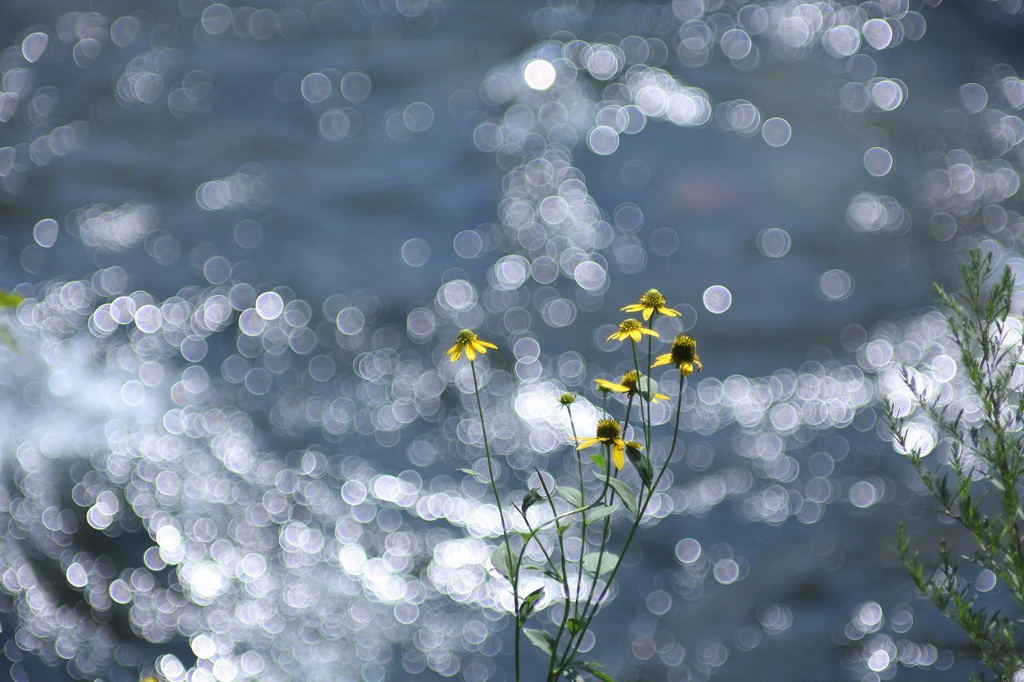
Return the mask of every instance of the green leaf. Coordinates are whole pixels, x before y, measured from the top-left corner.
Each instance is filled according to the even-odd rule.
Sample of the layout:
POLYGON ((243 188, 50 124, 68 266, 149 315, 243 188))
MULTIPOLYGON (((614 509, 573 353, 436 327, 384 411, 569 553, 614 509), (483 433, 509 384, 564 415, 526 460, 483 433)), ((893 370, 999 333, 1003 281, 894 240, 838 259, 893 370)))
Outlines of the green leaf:
POLYGON ((543 596, 544 588, 542 587, 535 590, 525 597, 521 603, 518 615, 518 620, 520 624, 524 623, 536 610, 536 602, 543 596))
POLYGON ((645 401, 650 402, 652 401, 654 395, 658 393, 659 386, 657 381, 645 376, 639 379, 638 384, 639 393, 645 401))
POLYGON ((588 524, 594 523, 611 515, 620 508, 617 503, 610 505, 603 505, 595 508, 587 514, 586 520, 588 524))
POLYGON ((15 307, 21 303, 25 299, 17 293, 0 290, 0 307, 9 308, 15 307))
POLYGON ((523 628, 522 631, 532 643, 544 652, 549 655, 553 654, 555 643, 553 637, 548 633, 542 630, 526 628, 523 628))
POLYGON ((578 508, 583 506, 583 498, 579 490, 566 486, 556 486, 556 493, 573 507, 578 508))
POLYGON ((563 582, 561 575, 556 571, 552 570, 549 566, 529 565, 525 565, 521 568, 526 571, 534 571, 541 572, 545 575, 560 583, 563 582))
POLYGON ((607 469, 607 462, 606 458, 602 455, 598 454, 591 454, 590 458, 596 465, 602 469, 607 469))
POLYGON ((565 532, 565 531, 571 528, 572 524, 567 523, 565 524, 558 524, 556 528, 557 530, 557 535, 562 536, 565 532))
POLYGON ((465 473, 471 476, 479 482, 484 485, 490 487, 490 482, 485 475, 472 469, 466 468, 459 468, 458 471, 465 473))
POLYGON ((524 603, 533 603, 539 600, 543 595, 544 587, 540 587, 535 590, 529 594, 523 599, 524 603))
POLYGON ((524 515, 529 508, 539 502, 543 501, 545 498, 540 492, 532 488, 524 497, 522 504, 522 511, 524 515))
POLYGON ((584 620, 577 618, 569 618, 566 622, 566 626, 570 632, 570 634, 575 635, 579 632, 584 628, 584 620))
POLYGON ((648 457, 638 449, 631 446, 627 445, 625 449, 629 460, 637 471, 645 487, 651 490, 653 483, 653 467, 648 457))
POLYGON ((609 484, 621 498, 624 504, 632 513, 635 516, 637 512, 636 499, 634 493, 624 481, 610 476, 607 480, 609 484))
POLYGON ((0 344, 8 348, 13 350, 17 348, 17 342, 14 336, 6 326, 0 324, 0 344))
POLYGON ((576 665, 577 668, 593 675, 603 682, 614 682, 614 679, 602 671, 599 665, 595 663, 585 662, 581 662, 576 665))
POLYGON ((511 576, 516 573, 516 559, 509 554, 506 544, 502 543, 495 548, 490 557, 492 565, 505 579, 511 581, 511 576))
POLYGON ((517 535, 519 535, 524 541, 528 543, 530 541, 534 538, 535 532, 527 531, 515 531, 517 535))
POLYGON ((602 576, 613 570, 618 563, 619 559, 617 555, 609 552, 594 552, 584 556, 582 562, 583 568, 598 577, 602 576), (597 572, 599 562, 600 564, 600 573, 597 572))

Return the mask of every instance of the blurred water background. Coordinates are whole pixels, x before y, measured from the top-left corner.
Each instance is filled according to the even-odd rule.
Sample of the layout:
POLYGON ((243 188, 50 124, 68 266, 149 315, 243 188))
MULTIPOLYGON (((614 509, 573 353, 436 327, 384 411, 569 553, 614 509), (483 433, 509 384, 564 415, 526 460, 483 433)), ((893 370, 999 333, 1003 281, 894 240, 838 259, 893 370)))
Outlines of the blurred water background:
MULTIPOLYGON (((913 410, 898 373, 904 365, 954 405, 959 378, 929 283, 953 281, 968 248, 981 245, 1018 272, 1024 95, 1021 2, 676 0, 669 2, 402 0, 286 0, 222 4, 199 0, 1 0, 0 5, 0 285, 27 298, 7 319, 18 347, 1 351, 0 679, 129 681, 154 668, 168 680, 508 680, 510 637, 503 589, 486 571, 497 516, 480 484, 456 469, 481 465, 468 368, 443 356, 460 328, 471 327, 500 347, 481 360, 503 486, 524 491, 536 465, 564 475, 573 460, 560 392, 579 391, 580 432, 593 428, 593 378, 620 374, 628 357, 605 339, 641 292, 657 286, 684 315, 658 322, 663 339, 689 329, 706 367, 685 389, 681 456, 587 648, 620 680, 961 680, 971 668, 955 630, 915 595, 892 552, 894 527, 902 519, 924 540, 945 532, 878 422, 882 397, 913 410)), ((925 422, 913 422, 914 438, 928 451, 940 440, 925 422)), ((657 377, 670 393, 679 389, 670 371, 657 377)))

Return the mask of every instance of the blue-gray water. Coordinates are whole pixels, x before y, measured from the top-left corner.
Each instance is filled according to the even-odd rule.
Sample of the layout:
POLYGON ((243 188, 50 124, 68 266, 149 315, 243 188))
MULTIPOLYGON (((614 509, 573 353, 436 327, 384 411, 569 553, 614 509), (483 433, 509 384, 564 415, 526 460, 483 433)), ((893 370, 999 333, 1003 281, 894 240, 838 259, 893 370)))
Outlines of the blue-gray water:
MULTIPOLYGON (((593 428, 593 379, 621 373, 628 357, 605 339, 641 292, 657 286, 684 315, 658 324, 663 339, 685 329, 697 338, 705 370, 685 389, 681 457, 596 629, 592 655, 619 679, 907 680, 966 676, 958 633, 914 593, 892 551, 895 525, 904 520, 925 544, 948 529, 929 515, 909 466, 886 442, 876 415, 883 396, 911 410, 898 370, 908 364, 948 397, 959 384, 941 316, 929 311, 932 280, 952 282, 968 248, 979 244, 1019 271, 1021 143, 1024 139, 1020 3, 794 2, 472 2, 461 0, 299 0, 252 3, 0 0, 0 285, 27 298, 6 320, 18 347, 0 351, 3 418, 0 565, 0 678, 132 680, 153 669, 169 680, 509 680, 510 633, 501 582, 486 575, 496 516, 482 487, 456 469, 481 465, 468 369, 443 355, 463 326, 500 346, 482 360, 503 486, 523 491, 536 465, 564 475, 573 459, 559 393, 579 390, 580 429, 593 428)), ((915 421, 915 435, 927 449, 936 435, 915 421)))

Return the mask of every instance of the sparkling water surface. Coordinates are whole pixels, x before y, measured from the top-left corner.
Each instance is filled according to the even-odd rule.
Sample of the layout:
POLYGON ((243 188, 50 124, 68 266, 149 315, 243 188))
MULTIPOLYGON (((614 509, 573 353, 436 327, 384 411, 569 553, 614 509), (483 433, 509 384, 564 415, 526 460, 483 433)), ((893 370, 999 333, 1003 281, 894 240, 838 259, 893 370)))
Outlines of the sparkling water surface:
MULTIPOLYGON (((0 352, 3 432, 0 512, 8 530, 0 541, 0 675, 15 680, 134 680, 152 670, 169 680, 511 680, 509 596, 488 570, 499 518, 485 488, 459 468, 483 469, 470 368, 443 355, 463 327, 500 346, 478 360, 502 486, 525 492, 537 467, 567 477, 576 469, 560 393, 578 390, 577 429, 590 433, 601 411, 592 379, 620 375, 633 361, 608 336, 641 293, 656 286, 683 315, 656 322, 663 340, 685 330, 696 337, 705 369, 683 389, 683 454, 673 466, 586 647, 619 680, 913 680, 972 671, 955 629, 915 594, 891 549, 898 520, 924 541, 949 530, 931 516, 908 463, 891 449, 878 418, 883 397, 908 414, 915 407, 899 376, 905 365, 952 406, 962 383, 929 283, 954 283, 967 249, 979 245, 1019 273, 1021 143, 1024 139, 1020 3, 794 2, 468 2, 461 0, 300 0, 253 3, 0 1, 0 275, 27 300, 5 318, 18 344, 0 352)), ((944 457, 937 433, 910 414, 913 439, 944 457)), ((670 433, 672 407, 653 408, 656 436, 670 433)), ((680 390, 674 371, 654 375, 665 392, 680 390)))

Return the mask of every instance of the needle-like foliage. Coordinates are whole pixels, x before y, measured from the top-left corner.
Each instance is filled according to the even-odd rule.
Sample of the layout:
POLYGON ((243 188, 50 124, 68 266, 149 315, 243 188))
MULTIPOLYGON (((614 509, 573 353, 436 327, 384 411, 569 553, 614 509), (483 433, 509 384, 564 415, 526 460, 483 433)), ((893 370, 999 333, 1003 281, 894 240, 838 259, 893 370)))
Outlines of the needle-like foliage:
POLYGON ((949 444, 948 463, 933 467, 914 443, 904 415, 897 415, 892 405, 887 403, 887 416, 896 446, 906 454, 926 487, 937 501, 939 513, 953 520, 968 532, 974 547, 958 553, 946 539, 941 541, 932 563, 921 560, 901 524, 897 534, 897 551, 920 591, 962 628, 968 640, 968 652, 990 668, 999 682, 1012 682, 1024 667, 1024 541, 1022 537, 1021 476, 1024 471, 1024 387, 1019 316, 1013 316, 1014 278, 1008 267, 996 278, 992 255, 973 251, 962 269, 964 292, 955 296, 936 286, 937 295, 946 307, 952 341, 959 350, 958 371, 964 375, 966 389, 949 408, 916 383, 911 373, 905 371, 903 378, 938 435, 949 444), (1002 585, 1003 604, 983 597, 974 578, 980 569, 990 571, 1002 585))

